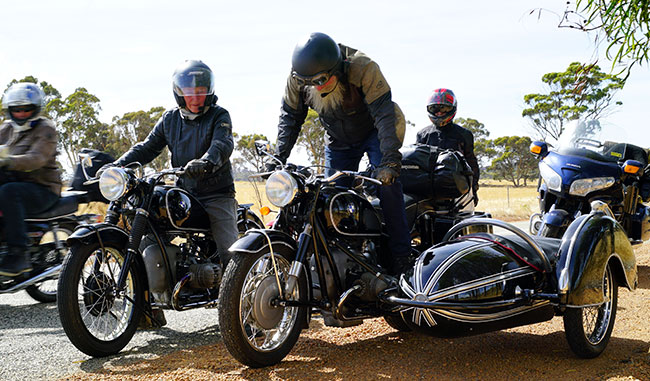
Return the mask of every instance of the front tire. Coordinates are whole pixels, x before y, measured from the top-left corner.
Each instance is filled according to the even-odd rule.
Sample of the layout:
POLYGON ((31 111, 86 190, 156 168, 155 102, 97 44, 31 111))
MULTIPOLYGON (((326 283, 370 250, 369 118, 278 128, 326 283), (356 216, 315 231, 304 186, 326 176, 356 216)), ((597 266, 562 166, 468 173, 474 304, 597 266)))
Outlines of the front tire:
POLYGON ((144 285, 135 267, 135 261, 130 267, 123 292, 116 292, 116 286, 125 258, 122 245, 117 242, 104 241, 104 251, 97 242, 86 245, 74 245, 65 260, 58 284, 58 309, 61 323, 68 338, 79 350, 90 356, 101 357, 117 353, 128 344, 135 332, 141 317, 144 298, 144 285))
MULTIPOLYGON (((222 281, 219 298, 219 323, 223 341, 231 355, 244 365, 255 368, 269 366, 278 363, 286 356, 296 343, 308 311, 306 306, 283 307, 271 304, 278 300, 278 279, 284 289, 290 267, 291 254, 275 252, 273 258, 267 248, 258 253, 234 255, 227 268, 222 281), (276 279, 274 268, 274 261, 279 273, 276 279)), ((301 274, 299 281, 288 299, 304 301, 307 299, 307 285, 305 274, 301 274)))
POLYGON ((568 342, 572 350, 578 357, 585 358, 594 358, 600 355, 606 347, 610 339, 615 320, 617 307, 618 285, 611 269, 611 265, 608 264, 603 276, 603 287, 605 299, 605 303, 595 307, 570 308, 565 312, 564 317, 565 334, 568 342))

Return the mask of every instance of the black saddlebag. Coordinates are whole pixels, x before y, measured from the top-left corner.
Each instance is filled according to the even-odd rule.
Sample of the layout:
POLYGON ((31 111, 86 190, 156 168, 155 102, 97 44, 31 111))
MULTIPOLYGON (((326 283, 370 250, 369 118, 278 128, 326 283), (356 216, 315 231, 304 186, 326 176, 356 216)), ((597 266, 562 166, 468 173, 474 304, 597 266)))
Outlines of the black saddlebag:
MULTIPOLYGON (((76 166, 72 180, 70 184, 70 190, 85 191, 89 192, 88 193, 87 201, 109 202, 101 194, 99 190, 99 185, 97 182, 90 185, 82 185, 86 181, 80 162, 76 166)), ((85 148, 79 151, 80 153, 89 155, 92 161, 92 166, 86 168, 86 172, 89 177, 94 177, 99 169, 106 164, 111 163, 116 160, 111 155, 104 152, 92 149, 85 148)))
POLYGON ((441 150, 437 147, 421 144, 416 144, 403 148, 402 153, 402 167, 400 179, 405 193, 428 197, 438 200, 455 199, 469 192, 472 181, 472 171, 461 153, 453 150, 441 150))

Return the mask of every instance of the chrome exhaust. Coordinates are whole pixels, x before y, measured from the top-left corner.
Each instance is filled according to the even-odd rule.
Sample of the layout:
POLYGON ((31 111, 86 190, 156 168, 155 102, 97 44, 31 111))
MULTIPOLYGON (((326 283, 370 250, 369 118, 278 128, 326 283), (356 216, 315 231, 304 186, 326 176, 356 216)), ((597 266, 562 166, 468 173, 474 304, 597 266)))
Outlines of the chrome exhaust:
POLYGON ((60 265, 55 266, 48 270, 13 287, 5 290, 0 290, 0 294, 6 293, 10 293, 21 290, 25 288, 41 281, 47 280, 49 278, 58 277, 62 269, 62 264, 58 264, 60 265))

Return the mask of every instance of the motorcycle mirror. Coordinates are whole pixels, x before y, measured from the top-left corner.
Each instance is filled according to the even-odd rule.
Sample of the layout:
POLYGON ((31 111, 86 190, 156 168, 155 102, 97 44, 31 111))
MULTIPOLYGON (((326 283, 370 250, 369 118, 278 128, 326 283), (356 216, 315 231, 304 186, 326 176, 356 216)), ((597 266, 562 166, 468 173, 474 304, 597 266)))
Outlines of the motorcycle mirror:
POLYGON ((257 155, 262 156, 266 153, 270 152, 271 151, 271 147, 269 142, 265 140, 257 140, 254 142, 257 154, 257 155))
POLYGON ((89 154, 83 153, 78 153, 78 157, 80 162, 81 169, 83 173, 85 179, 88 180, 90 177, 85 169, 93 167, 92 166, 92 159, 89 154))
POLYGON ((638 175, 642 172, 643 166, 641 162, 634 160, 626 160, 623 165, 623 169, 624 173, 634 175, 638 175))
POLYGON ((548 145, 546 142, 540 141, 533 141, 530 146, 530 152, 537 156, 541 158, 545 157, 548 153, 548 145))

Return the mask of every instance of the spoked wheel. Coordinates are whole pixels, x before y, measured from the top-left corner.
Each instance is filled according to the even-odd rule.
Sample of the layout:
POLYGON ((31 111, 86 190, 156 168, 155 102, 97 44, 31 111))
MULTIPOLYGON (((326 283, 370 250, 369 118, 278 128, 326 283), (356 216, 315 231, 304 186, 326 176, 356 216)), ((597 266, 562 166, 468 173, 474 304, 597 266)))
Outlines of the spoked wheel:
MULTIPOLYGON (((281 295, 278 286, 284 291, 290 266, 288 255, 275 252, 273 257, 266 249, 260 253, 252 254, 238 254, 233 257, 228 266, 222 281, 219 299, 219 324, 224 343, 231 354, 240 362, 251 367, 261 367, 273 365, 281 361, 293 347, 299 336, 303 323, 306 319, 307 306, 295 306, 283 307, 278 304, 281 295)), ((286 299, 295 301, 307 299, 307 283, 303 275, 297 285, 286 299)))
POLYGON ((584 358, 594 358, 601 354, 608 344, 614 324, 616 315, 617 305, 618 286, 611 270, 609 263, 603 276, 603 286, 605 302, 599 306, 567 309, 564 316, 565 335, 571 348, 577 356, 584 358))
MULTIPOLYGON (((39 245, 39 249, 44 257, 41 260, 45 266, 52 267, 56 266, 62 263, 68 251, 66 243, 67 238, 71 235, 75 227, 73 226, 63 226, 45 234, 41 240, 39 245), (54 234, 56 234, 56 240, 63 243, 64 247, 58 250, 56 248, 54 234)), ((29 286, 24 290, 34 299, 43 303, 54 303, 56 299, 58 276, 53 277, 29 286)))
POLYGON ((117 290, 118 277, 122 270, 125 256, 118 243, 104 242, 105 251, 96 243, 74 246, 66 259, 59 279, 58 290, 58 307, 61 323, 70 341, 81 351, 91 356, 100 357, 117 353, 128 344, 135 332, 142 314, 142 305, 144 297, 143 285, 134 265, 128 270, 124 290, 117 290))

